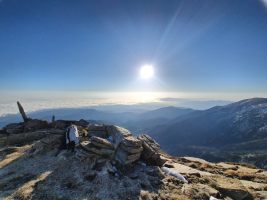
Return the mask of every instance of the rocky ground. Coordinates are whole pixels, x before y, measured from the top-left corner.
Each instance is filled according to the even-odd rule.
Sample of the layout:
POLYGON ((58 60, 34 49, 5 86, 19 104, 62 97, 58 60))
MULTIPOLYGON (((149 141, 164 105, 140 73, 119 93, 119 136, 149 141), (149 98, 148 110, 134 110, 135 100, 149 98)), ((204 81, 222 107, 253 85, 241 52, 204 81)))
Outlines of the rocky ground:
MULTIPOLYGON (((107 140, 96 138, 95 131, 88 132, 88 128, 80 131, 82 143, 87 145, 77 147, 74 153, 60 147, 64 138, 64 126, 50 126, 39 130, 33 129, 28 129, 22 133, 13 133, 5 134, 3 130, 0 136, 0 199, 88 199, 92 200, 129 199, 163 199, 267 199, 267 171, 247 165, 232 163, 211 163, 201 159, 189 157, 172 157, 160 151, 159 146, 155 143, 149 143, 150 139, 144 135, 134 139, 130 138, 127 131, 127 140, 123 140, 120 145, 113 143, 109 144, 107 140), (114 150, 113 156, 101 155, 101 151, 91 152, 89 142, 96 148, 102 146, 114 150), (133 160, 129 163, 121 162, 121 155, 117 160, 117 152, 130 150, 135 154, 125 154, 124 161, 129 161, 129 157, 133 160), (143 145, 137 150, 136 146, 140 145, 140 140, 143 145), (153 151, 153 156, 150 156, 148 150, 153 151), (137 158, 136 152, 141 153, 137 158), (86 141, 90 137, 94 139, 86 141), (120 146, 124 146, 122 150, 120 146)), ((113 126, 120 132, 126 130, 113 126)))

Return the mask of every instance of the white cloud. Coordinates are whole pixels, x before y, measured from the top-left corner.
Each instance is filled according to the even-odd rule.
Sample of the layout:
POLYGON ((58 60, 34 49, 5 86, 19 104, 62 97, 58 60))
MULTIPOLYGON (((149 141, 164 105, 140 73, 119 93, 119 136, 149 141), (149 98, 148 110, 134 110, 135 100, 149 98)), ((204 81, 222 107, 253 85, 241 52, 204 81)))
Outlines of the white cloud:
POLYGON ((20 101, 27 112, 36 111, 36 110, 53 108, 70 108, 85 107, 109 104, 124 104, 147 103, 154 102, 177 106, 190 107, 194 104, 188 104, 188 102, 205 102, 209 101, 214 104, 214 100, 228 100, 235 101, 247 98, 258 97, 267 97, 267 93, 237 93, 239 92, 231 93, 217 93, 211 92, 207 93, 195 92, 99 92, 65 91, 27 91, 0 91, 1 95, 0 102, 0 116, 8 114, 13 114, 18 112, 16 101, 20 101), (181 104, 173 104, 177 102, 181 104))

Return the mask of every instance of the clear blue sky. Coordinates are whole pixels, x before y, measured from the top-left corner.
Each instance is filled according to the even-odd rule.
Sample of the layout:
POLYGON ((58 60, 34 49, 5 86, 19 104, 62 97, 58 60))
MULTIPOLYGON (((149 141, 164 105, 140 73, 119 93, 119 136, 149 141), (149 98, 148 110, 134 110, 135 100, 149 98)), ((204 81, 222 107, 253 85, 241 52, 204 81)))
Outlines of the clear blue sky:
POLYGON ((98 91, 168 91, 229 92, 267 92, 267 9, 262 1, 252 0, 227 0, 223 1, 205 0, 168 0, 156 1, 139 0, 105 1, 77 0, 0 0, 0 90, 75 90, 98 91), (143 82, 138 79, 138 73, 140 66, 145 63, 153 64, 155 68, 155 80, 143 82))

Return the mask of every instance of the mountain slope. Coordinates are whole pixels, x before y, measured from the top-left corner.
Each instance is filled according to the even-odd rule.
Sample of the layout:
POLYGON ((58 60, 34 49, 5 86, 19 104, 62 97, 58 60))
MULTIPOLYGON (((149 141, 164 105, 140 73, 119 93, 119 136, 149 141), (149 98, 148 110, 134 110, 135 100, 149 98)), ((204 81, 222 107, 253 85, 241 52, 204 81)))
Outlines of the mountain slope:
POLYGON ((145 112, 140 114, 131 120, 121 124, 133 132, 137 134, 141 132, 146 132, 156 126, 162 126, 179 117, 185 116, 191 113, 195 112, 195 110, 187 108, 182 108, 170 106, 169 107, 165 107, 150 111, 145 112))
MULTIPOLYGON (((173 154, 187 153, 191 154, 190 149, 197 147, 195 146, 209 148, 216 150, 220 150, 227 151, 227 146, 231 144, 231 149, 238 150, 239 148, 239 143, 249 143, 250 141, 254 141, 253 146, 257 149, 257 142, 267 138, 267 98, 255 98, 241 101, 224 106, 219 106, 203 111, 194 112, 185 116, 179 117, 163 125, 154 127, 147 132, 156 138, 166 151, 173 154)), ((255 149, 251 145, 250 143, 251 149, 255 149)), ((200 153, 199 148, 197 151, 200 153)))

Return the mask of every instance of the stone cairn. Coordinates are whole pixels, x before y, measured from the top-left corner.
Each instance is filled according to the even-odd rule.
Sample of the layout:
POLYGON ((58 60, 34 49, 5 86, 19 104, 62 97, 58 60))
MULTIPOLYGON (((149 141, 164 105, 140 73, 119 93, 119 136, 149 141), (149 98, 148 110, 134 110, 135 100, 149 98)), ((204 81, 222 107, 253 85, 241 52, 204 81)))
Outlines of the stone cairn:
POLYGON ((85 141, 81 142, 81 147, 91 154, 95 154, 96 156, 105 157, 115 161, 122 165, 127 165, 135 162, 141 159, 148 164, 162 166, 166 161, 160 156, 161 154, 159 145, 152 139, 148 136, 143 134, 137 138, 132 135, 128 130, 118 126, 110 125, 91 125, 88 129, 88 135, 89 139, 85 141))
POLYGON ((123 128, 117 126, 109 125, 91 125, 88 129, 88 133, 89 139, 81 143, 82 148, 89 152, 97 155, 103 157, 107 157, 111 159, 116 161, 122 165, 126 165, 134 162, 140 159, 141 155, 143 151, 142 141, 136 138, 127 130, 123 128))
POLYGON ((80 144, 81 148, 85 150, 88 154, 97 157, 107 158, 122 165, 127 165, 135 162, 141 159, 148 164, 153 165, 162 166, 166 161, 161 157, 160 146, 151 138, 147 135, 144 134, 137 137, 133 136, 128 130, 118 126, 110 125, 105 125, 91 124, 87 121, 83 120, 76 121, 72 120, 53 120, 50 122, 44 120, 28 118, 21 105, 18 101, 18 107, 24 122, 10 124, 3 128, 2 132, 7 134, 8 136, 7 144, 23 144, 33 140, 41 139, 50 133, 61 135, 63 141, 64 141, 66 128, 71 124, 77 125, 79 131, 81 144, 80 144))

